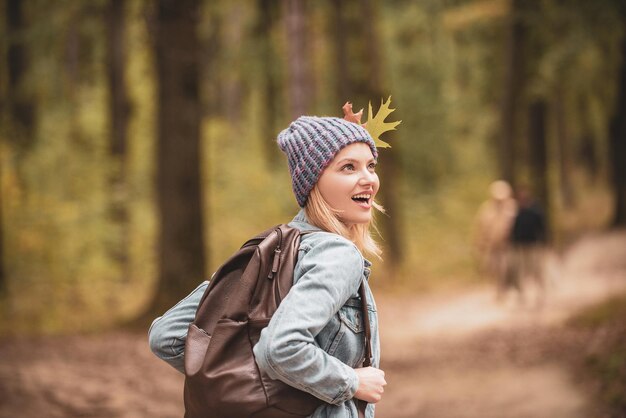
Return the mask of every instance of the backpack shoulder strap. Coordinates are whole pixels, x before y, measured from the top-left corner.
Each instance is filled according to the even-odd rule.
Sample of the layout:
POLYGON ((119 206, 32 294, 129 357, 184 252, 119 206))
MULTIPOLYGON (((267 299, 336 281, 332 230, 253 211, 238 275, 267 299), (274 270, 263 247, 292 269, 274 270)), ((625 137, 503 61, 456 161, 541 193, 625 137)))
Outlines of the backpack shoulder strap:
POLYGON ((203 329, 211 334, 218 320, 225 317, 245 320, 250 313, 250 298, 259 286, 257 286, 258 280, 265 279, 276 281, 277 293, 277 304, 285 296, 292 284, 293 268, 296 260, 301 236, 309 231, 301 231, 286 224, 278 224, 260 233, 246 241, 216 272, 200 303, 195 322, 203 329))
MULTIPOLYGON (((364 282, 364 278, 360 284, 359 291, 362 302, 362 307, 364 326, 365 353, 362 367, 370 367, 372 364, 371 333, 367 300, 364 282)), ((365 415, 367 406, 367 402, 358 399, 356 403, 359 418, 365 418, 365 415)))
POLYGON ((359 288, 359 292, 361 297, 362 305, 362 309, 364 325, 365 335, 365 356, 363 364, 363 367, 367 367, 371 366, 372 362, 371 335, 371 331, 370 327, 368 306, 365 288, 363 281, 362 281, 359 288))

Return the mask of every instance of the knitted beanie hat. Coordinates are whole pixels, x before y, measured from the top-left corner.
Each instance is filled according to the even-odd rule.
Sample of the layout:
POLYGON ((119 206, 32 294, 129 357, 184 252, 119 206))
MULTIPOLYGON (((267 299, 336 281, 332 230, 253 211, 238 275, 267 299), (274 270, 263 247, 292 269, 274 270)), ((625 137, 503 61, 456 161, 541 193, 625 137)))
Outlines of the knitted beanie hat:
POLYGON ((289 168, 292 179, 292 186, 297 201, 300 207, 304 207, 311 191, 317 182, 322 172, 340 150, 346 146, 356 142, 368 144, 375 159, 377 156, 377 150, 374 142, 367 130, 358 124, 334 117, 323 117, 301 116, 278 135, 277 142, 282 151, 287 155, 289 168))

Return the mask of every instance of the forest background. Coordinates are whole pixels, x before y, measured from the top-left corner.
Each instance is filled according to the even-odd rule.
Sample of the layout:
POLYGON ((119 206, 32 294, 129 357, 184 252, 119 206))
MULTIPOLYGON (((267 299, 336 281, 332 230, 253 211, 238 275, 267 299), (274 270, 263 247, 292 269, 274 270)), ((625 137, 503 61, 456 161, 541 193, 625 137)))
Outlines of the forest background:
POLYGON ((60 333, 101 330, 156 316, 204 280, 249 237, 275 224, 290 220, 298 208, 292 194, 286 162, 275 143, 276 134, 300 114, 341 115, 341 105, 350 100, 357 110, 392 96, 393 120, 403 120, 397 131, 382 136, 393 148, 381 151, 381 197, 388 214, 379 217, 385 261, 376 263, 374 286, 390 291, 419 292, 442 286, 460 286, 481 281, 471 247, 472 221, 490 182, 501 177, 516 186, 530 184, 547 211, 552 245, 561 249, 584 232, 622 226, 626 223, 626 7, 619 0, 448 0, 276 1, 4 0, 0 2, 0 214, 0 334, 60 333))

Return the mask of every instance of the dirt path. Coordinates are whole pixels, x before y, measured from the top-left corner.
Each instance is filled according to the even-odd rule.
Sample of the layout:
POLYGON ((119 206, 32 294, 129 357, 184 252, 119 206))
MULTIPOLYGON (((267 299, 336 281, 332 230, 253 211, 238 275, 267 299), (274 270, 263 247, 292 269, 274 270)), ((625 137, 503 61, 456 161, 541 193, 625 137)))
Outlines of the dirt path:
MULTIPOLYGON (((626 291, 626 233, 587 238, 571 249, 562 263, 551 263, 552 279, 547 301, 541 310, 517 306, 513 300, 503 305, 495 303, 492 290, 487 287, 446 294, 401 297, 381 295, 377 297, 381 320, 384 363, 389 383, 384 399, 378 406, 377 417, 388 418, 544 418, 588 418, 588 400, 582 388, 575 383, 567 368, 570 348, 581 336, 561 326, 565 318, 581 307, 603 299, 618 291, 626 291)), ((62 417, 151 418, 182 417, 182 376, 165 364, 159 361, 149 352, 145 334, 117 332, 104 335, 36 338, 12 340, 0 338, 0 418, 62 417)))
POLYGON ((520 304, 513 294, 503 303, 497 303, 492 287, 460 292, 419 297, 381 297, 380 305, 384 363, 389 383, 384 399, 378 406, 380 417, 461 418, 538 418, 542 417, 589 418, 592 406, 583 386, 576 383, 570 369, 572 347, 583 346, 576 340, 585 337, 562 326, 565 320, 578 310, 616 294, 626 292, 626 234, 622 233, 587 238, 571 248, 561 261, 552 256, 548 263, 548 283, 545 302, 541 307, 534 306, 538 292, 531 289, 526 295, 525 304, 520 304))

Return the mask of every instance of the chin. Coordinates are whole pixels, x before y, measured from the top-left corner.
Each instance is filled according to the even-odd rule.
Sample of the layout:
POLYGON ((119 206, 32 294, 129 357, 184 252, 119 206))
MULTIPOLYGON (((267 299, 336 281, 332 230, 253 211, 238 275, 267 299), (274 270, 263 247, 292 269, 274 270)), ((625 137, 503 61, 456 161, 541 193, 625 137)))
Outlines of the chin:
POLYGON ((352 217, 345 219, 341 220, 347 225, 351 225, 366 224, 370 222, 371 222, 372 218, 371 214, 366 216, 362 216, 352 217))

